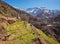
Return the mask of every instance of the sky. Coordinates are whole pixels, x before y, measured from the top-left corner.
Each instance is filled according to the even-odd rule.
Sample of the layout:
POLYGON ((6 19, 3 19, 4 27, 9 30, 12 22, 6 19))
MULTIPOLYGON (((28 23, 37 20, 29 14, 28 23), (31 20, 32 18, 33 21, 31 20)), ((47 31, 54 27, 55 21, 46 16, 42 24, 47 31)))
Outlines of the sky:
POLYGON ((13 6, 19 8, 27 9, 27 8, 40 7, 45 7, 49 9, 60 9, 60 0, 4 0, 4 1, 13 6))

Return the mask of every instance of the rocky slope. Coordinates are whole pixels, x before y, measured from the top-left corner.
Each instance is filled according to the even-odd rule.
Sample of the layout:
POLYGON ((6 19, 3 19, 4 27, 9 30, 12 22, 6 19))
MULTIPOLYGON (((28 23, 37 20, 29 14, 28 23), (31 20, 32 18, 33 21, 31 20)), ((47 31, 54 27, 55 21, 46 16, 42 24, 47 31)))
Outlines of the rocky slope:
MULTIPOLYGON (((46 31, 44 31, 45 29, 42 29, 42 27, 46 25, 42 20, 36 17, 35 17, 25 12, 25 11, 19 10, 9 5, 9 4, 6 3, 4 1, 0 1, 0 42, 1 44, 14 44, 15 41, 17 42, 15 44, 17 44, 17 43, 20 44, 20 43, 23 44, 27 42, 27 44, 29 43, 27 41, 29 40, 30 41, 31 39, 33 39, 33 41, 32 40, 30 44, 53 44, 54 41, 54 44, 60 44, 57 41, 54 40, 49 38, 48 36, 45 35, 44 33, 43 34, 41 34, 42 33, 42 31, 39 31, 39 34, 36 31, 37 28, 41 28, 41 30, 43 30, 45 33, 46 31), (28 30, 32 30, 34 32, 30 33, 29 31, 27 31, 27 27, 26 26, 27 24, 25 26, 25 23, 19 23, 21 21, 23 20, 23 21, 26 21, 26 23, 29 22, 30 24, 34 25, 33 27, 29 27, 33 29, 28 29, 28 30), (21 38, 19 39, 19 37, 21 37, 25 33, 25 31, 27 31, 26 33, 28 33, 28 35, 24 36, 28 38, 26 41, 26 38, 23 37, 23 40, 21 40, 21 38), (14 40, 12 42, 10 41, 12 38, 18 38, 17 40, 14 40), (10 36, 10 33, 13 33, 13 35, 12 36, 14 36, 11 38, 9 37, 10 36), (39 37, 36 38, 34 38, 36 36, 32 34, 36 34, 38 36, 39 35, 39 37), (16 21, 19 21, 18 23, 16 23, 16 25, 14 24, 16 21), (29 36, 29 34, 31 34, 31 37, 29 36), (22 31, 20 34, 19 31, 22 31), (15 36, 14 34, 16 34, 16 37, 15 36), (53 42, 49 41, 52 40, 53 42), (19 24, 21 24, 20 26, 19 24), (37 27, 36 29, 35 27, 37 27), (8 31, 7 33, 6 31, 8 31), (20 35, 22 33, 22 35, 20 35), (40 34, 42 35, 40 36, 40 34), (43 36, 42 38, 41 36, 43 36), (20 40, 22 41, 20 42, 20 40), (16 27, 17 26, 17 28, 16 27), (19 28, 19 27, 21 27, 19 28), (21 28, 21 30, 20 29, 21 28), (17 30, 15 31, 15 30, 17 30), (32 37, 34 37, 32 38, 32 37), (45 37, 47 37, 45 38, 45 37), (24 25, 23 25, 24 24, 24 25), (26 30, 25 29, 26 29, 26 30), (24 31, 23 31, 24 30, 24 31), (35 31, 34 30, 35 30, 35 31), (41 33, 40 32, 41 32, 41 33), (18 35, 17 35, 18 34, 18 35), (29 37, 29 38, 28 37, 29 37), (49 40, 48 39, 49 39, 49 40), (25 41, 25 42, 24 42, 25 41), (36 43, 35 43, 36 42, 36 43)), ((47 33, 46 34, 50 31, 47 30, 47 33)), ((28 25, 31 26, 31 25, 28 25)), ((54 32, 52 31, 55 34, 54 32)), ((51 35, 51 34, 48 34, 51 35)), ((54 37, 53 37, 54 38, 54 37)))
POLYGON ((48 37, 43 31, 39 30, 31 24, 28 23, 24 21, 16 21, 16 22, 10 25, 5 29, 5 34, 6 32, 5 36, 4 36, 0 39, 0 43, 3 44, 59 44, 57 41, 52 38, 48 37), (51 40, 52 40, 52 41, 51 42, 51 40))

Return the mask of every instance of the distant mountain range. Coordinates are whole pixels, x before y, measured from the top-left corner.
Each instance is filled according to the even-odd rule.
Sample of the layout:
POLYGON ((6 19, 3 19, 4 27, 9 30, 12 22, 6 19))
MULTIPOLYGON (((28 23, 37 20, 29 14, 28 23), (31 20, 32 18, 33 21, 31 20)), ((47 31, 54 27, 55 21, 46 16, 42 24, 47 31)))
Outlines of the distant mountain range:
POLYGON ((48 20, 51 20, 51 18, 56 16, 60 14, 60 10, 51 10, 44 7, 39 8, 37 7, 33 7, 35 8, 30 8, 26 9, 26 12, 36 17, 37 17, 42 20, 46 22, 48 21, 51 22, 48 20))
POLYGON ((35 8, 30 8, 26 9, 27 13, 31 13, 29 14, 36 16, 44 14, 56 15, 60 14, 60 10, 51 10, 44 7, 39 8, 37 7, 33 7, 35 8))

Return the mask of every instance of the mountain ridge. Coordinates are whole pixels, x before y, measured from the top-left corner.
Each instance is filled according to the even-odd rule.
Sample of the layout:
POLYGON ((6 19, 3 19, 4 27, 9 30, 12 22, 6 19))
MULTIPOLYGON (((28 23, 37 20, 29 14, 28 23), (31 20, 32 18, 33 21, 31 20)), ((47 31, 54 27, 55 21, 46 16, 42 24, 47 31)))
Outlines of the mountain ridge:
MULTIPOLYGON (((48 12, 53 12, 55 14, 57 11, 60 11, 60 10, 56 9, 55 10, 48 9, 44 7, 40 7, 39 9, 38 7, 34 7, 34 8, 27 8, 26 11, 29 13, 30 11, 32 11, 31 13, 33 13, 34 14, 33 11, 36 11, 37 12, 37 9, 38 11, 40 10, 41 11, 49 13, 48 12), (32 11, 32 10, 34 10, 32 11)), ((37 14, 37 15, 39 15, 37 14)))

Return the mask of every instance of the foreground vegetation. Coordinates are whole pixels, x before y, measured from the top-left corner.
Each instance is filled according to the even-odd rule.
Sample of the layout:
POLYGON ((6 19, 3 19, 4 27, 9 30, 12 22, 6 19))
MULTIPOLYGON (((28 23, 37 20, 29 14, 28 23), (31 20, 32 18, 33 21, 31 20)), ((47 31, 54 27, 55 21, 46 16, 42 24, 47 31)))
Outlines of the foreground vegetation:
POLYGON ((59 44, 57 41, 52 38, 48 36, 43 32, 41 30, 37 30, 39 34, 41 34, 42 37, 46 39, 46 40, 52 44, 59 44))
MULTIPOLYGON (((30 24, 26 23, 26 25, 24 21, 21 21, 21 22, 20 21, 16 22, 8 26, 6 30, 8 36, 10 33, 10 37, 9 37, 7 42, 6 40, 6 44, 29 44, 32 40, 33 39, 37 37, 37 35, 36 34, 32 34, 34 33, 31 28, 30 24)), ((40 30, 37 29, 38 33, 45 39, 52 44, 59 44, 59 43, 46 35, 44 34, 46 33, 44 33, 40 30)))
POLYGON ((11 34, 10 41, 6 41, 6 44, 29 44, 33 38, 34 39, 36 36, 36 34, 33 35, 33 31, 31 29, 29 24, 25 24, 27 25, 25 28, 25 25, 23 21, 21 22, 17 22, 13 24, 11 24, 11 25, 7 27, 7 33, 10 34, 11 34))

